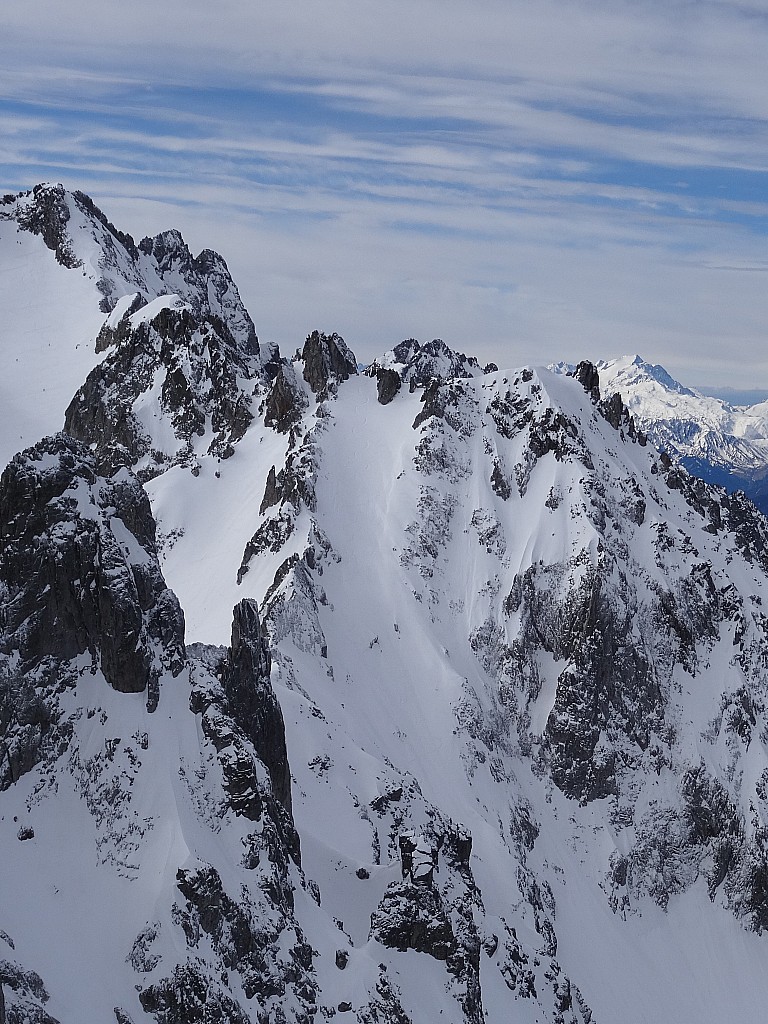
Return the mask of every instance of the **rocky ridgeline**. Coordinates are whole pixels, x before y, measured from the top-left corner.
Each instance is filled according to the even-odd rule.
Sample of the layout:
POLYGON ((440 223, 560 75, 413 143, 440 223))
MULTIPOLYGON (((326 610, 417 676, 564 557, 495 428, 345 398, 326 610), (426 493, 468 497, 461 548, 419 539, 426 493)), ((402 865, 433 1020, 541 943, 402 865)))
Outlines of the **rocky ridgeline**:
POLYGON ((475 377, 498 369, 493 363, 481 368, 476 358, 453 351, 439 338, 422 345, 416 339, 407 339, 370 365, 364 372, 377 380, 378 399, 381 404, 387 404, 393 400, 403 384, 407 384, 411 391, 440 380, 475 377))
MULTIPOLYGON (((540 560, 516 575, 500 606, 470 638, 479 659, 497 682, 501 697, 517 730, 519 749, 569 797, 583 804, 609 799, 615 826, 629 828, 630 853, 615 856, 608 871, 613 905, 627 914, 648 895, 661 905, 705 876, 709 893, 758 931, 765 929, 766 814, 764 770, 753 790, 745 794, 736 765, 751 743, 766 704, 768 632, 756 593, 766 578, 767 522, 744 497, 707 486, 661 455, 627 462, 620 477, 610 447, 588 443, 584 423, 552 408, 532 373, 525 371, 503 392, 497 389, 484 414, 474 393, 458 382, 432 383, 423 394, 424 410, 415 423, 424 431, 418 458, 427 481, 438 478, 459 489, 467 474, 462 441, 492 426, 484 441, 495 491, 503 500, 524 499, 536 464, 547 457, 575 466, 580 486, 551 489, 545 505, 554 513, 564 505, 589 525, 589 543, 561 562, 540 560), (728 639, 730 671, 722 681, 721 711, 707 733, 712 755, 709 764, 690 760, 698 739, 682 736, 679 672, 694 680, 704 673, 723 632, 728 639), (531 730, 529 713, 543 686, 542 655, 550 655, 559 667, 555 699, 541 735, 531 730), (681 780, 676 797, 661 807, 636 801, 644 783, 668 771, 681 780), (751 598, 735 590, 725 569, 739 558, 755 589, 751 598), (517 444, 515 466, 510 468, 498 439, 517 444), (671 530, 666 521, 681 498, 683 525, 671 530), (722 742, 731 751, 723 765, 714 749, 722 742)), ((421 519, 414 524, 403 561, 420 571, 426 594, 437 595, 436 576, 460 498, 426 483, 422 486, 421 519)), ((595 368, 585 362, 575 371, 596 412, 616 434, 617 446, 646 443, 618 395, 601 398, 595 368)), ((500 523, 491 513, 476 509, 474 516, 480 542, 504 558, 505 546, 500 523)), ((504 745, 504 733, 495 733, 492 745, 504 745)))
MULTIPOLYGON (((81 268, 87 274, 97 274, 96 283, 101 295, 101 309, 106 314, 111 313, 121 298, 137 292, 145 303, 164 295, 178 295, 199 319, 211 315, 221 319, 244 352, 258 357, 260 348, 252 320, 244 306, 223 257, 207 249, 194 258, 178 230, 171 230, 135 243, 131 236, 117 229, 87 195, 78 191, 70 193, 60 184, 40 184, 30 191, 4 197, 0 209, 0 218, 15 221, 19 229, 40 236, 60 264, 70 269, 81 268), (93 249, 98 253, 97 266, 93 266, 93 249)), ((264 362, 270 356, 264 352, 264 362)))
MULTIPOLYGON (((61 786, 72 785, 90 811, 97 860, 128 878, 138 879, 155 824, 134 805, 157 784, 146 761, 156 739, 151 729, 123 739, 130 717, 116 718, 78 694, 82 674, 100 674, 115 691, 145 694, 150 712, 157 707, 164 682, 178 686, 191 673, 190 724, 194 714, 204 737, 201 758, 209 746, 219 764, 219 779, 204 785, 198 771, 195 798, 200 806, 225 802, 218 814, 247 820, 253 826, 241 848, 242 870, 252 877, 251 897, 228 893, 215 864, 178 867, 176 901, 140 932, 129 954, 144 1010, 166 1024, 187 1024, 195 1020, 252 1021, 222 978, 237 975, 242 992, 260 1007, 258 1020, 310 1021, 315 1000, 311 950, 294 918, 293 889, 300 877, 300 846, 291 815, 290 780, 282 715, 270 683, 270 657, 255 604, 246 600, 235 609, 231 648, 184 651, 184 618, 173 593, 165 585, 157 560, 154 523, 147 498, 137 479, 123 467, 110 477, 100 476, 93 452, 62 433, 15 457, 0 480, 0 590, 3 612, 0 640, 0 789, 6 790, 31 772, 37 777, 31 808, 61 786), (189 949, 189 958, 169 961, 165 936, 170 931, 172 948, 189 949), (214 960, 204 963, 197 954, 201 943, 212 946, 214 960), (93 728, 105 731, 101 751, 94 754, 93 728), (281 1005, 292 1008, 289 1017, 281 1017, 281 1005)), ((8 1022, 54 1022, 43 1006, 49 995, 36 972, 0 955, 0 1005, 8 1022)), ((19 827, 18 841, 36 838, 33 827, 19 827)), ((118 1007, 117 1021, 133 1019, 118 1007)), ((13 951, 13 941, 2 932, 0 937, 13 951)))
POLYGON ((202 455, 228 459, 252 420, 251 400, 262 383, 262 366, 238 346, 224 321, 208 313, 201 318, 185 305, 166 305, 152 315, 136 309, 133 301, 118 322, 101 335, 109 354, 91 373, 66 410, 65 431, 97 449, 101 462, 113 469, 121 465, 133 466, 142 480, 148 480, 173 465, 187 465, 194 469, 202 455), (153 392, 158 395, 159 412, 171 429, 156 431, 155 410, 147 411, 146 396, 153 392), (157 435, 174 438, 172 444, 157 440, 157 435))
POLYGON ((328 335, 315 331, 307 337, 299 363, 282 365, 264 405, 265 424, 277 431, 290 434, 285 464, 279 471, 273 466, 267 477, 259 515, 268 514, 246 546, 238 573, 238 582, 242 581, 253 559, 266 551, 278 553, 293 535, 302 509, 310 513, 310 524, 305 547, 301 554, 293 553, 280 564, 262 605, 275 638, 290 632, 293 601, 286 601, 286 594, 302 595, 305 619, 309 625, 305 641, 319 652, 325 647, 316 612, 317 601, 323 601, 322 589, 316 581, 323 559, 335 557, 313 514, 316 510, 315 485, 319 443, 325 430, 325 420, 331 415, 330 407, 340 385, 358 372, 354 355, 339 334, 328 335), (314 423, 302 430, 307 413, 313 415, 314 423))
POLYGON ((254 392, 271 380, 280 365, 276 345, 262 346, 223 258, 209 249, 194 257, 178 231, 167 231, 136 243, 131 236, 119 231, 84 193, 69 193, 60 185, 42 185, 27 193, 4 197, 0 217, 15 222, 19 230, 40 235, 62 265, 95 279, 103 312, 110 314, 96 341, 96 352, 107 351, 107 357, 96 366, 66 412, 65 431, 89 445, 97 445, 104 466, 129 465, 145 480, 176 463, 195 467, 197 457, 206 454, 227 458, 253 418, 250 408, 254 392), (167 419, 170 430, 158 428, 155 409, 148 412, 149 421, 141 417, 149 393, 158 396, 162 420, 167 419))
POLYGON ((307 885, 300 870, 300 845, 291 814, 290 778, 282 714, 270 683, 270 658, 254 602, 244 601, 235 608, 230 649, 194 646, 189 650, 192 681, 190 709, 198 719, 206 742, 214 748, 221 772, 220 784, 230 814, 249 823, 249 829, 238 845, 242 853, 237 869, 244 884, 228 888, 216 866, 202 861, 179 868, 176 875, 177 896, 169 923, 150 922, 136 938, 129 959, 141 982, 139 999, 144 1010, 163 1024, 187 1024, 194 1021, 311 1023, 316 1012, 317 988, 311 949, 295 916, 294 893, 296 885, 307 885), (162 955, 169 932, 188 949, 188 956, 175 963, 162 955))
POLYGON ((200 818, 226 839, 219 864, 188 856, 176 871, 170 905, 155 908, 155 915, 136 936, 126 959, 134 971, 141 1008, 161 1024, 188 1024, 192 1022, 292 1022, 310 1024, 316 1012, 317 991, 312 948, 307 942, 295 915, 294 890, 307 884, 300 870, 300 843, 291 817, 289 772, 282 715, 269 681, 270 660, 255 604, 246 600, 235 608, 230 649, 193 645, 188 651, 191 680, 190 710, 202 735, 201 767, 185 777, 200 818), (219 770, 214 771, 205 751, 212 750, 219 770))

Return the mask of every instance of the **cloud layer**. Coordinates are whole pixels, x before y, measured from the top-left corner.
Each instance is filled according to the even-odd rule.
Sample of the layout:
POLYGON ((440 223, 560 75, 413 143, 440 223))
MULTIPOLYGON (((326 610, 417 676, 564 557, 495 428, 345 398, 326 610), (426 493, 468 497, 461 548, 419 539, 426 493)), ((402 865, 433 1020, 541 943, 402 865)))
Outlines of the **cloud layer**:
POLYGON ((636 349, 692 383, 768 384, 765 348, 768 203, 768 9, 764 3, 589 2, 572 0, 388 3, 236 3, 71 3, 31 0, 0 12, 0 163, 6 191, 53 178, 89 192, 117 224, 137 235, 178 225, 195 248, 215 247, 228 259, 260 332, 291 351, 313 327, 342 332, 361 358, 369 358, 406 336, 434 337, 501 363, 602 357, 636 349))

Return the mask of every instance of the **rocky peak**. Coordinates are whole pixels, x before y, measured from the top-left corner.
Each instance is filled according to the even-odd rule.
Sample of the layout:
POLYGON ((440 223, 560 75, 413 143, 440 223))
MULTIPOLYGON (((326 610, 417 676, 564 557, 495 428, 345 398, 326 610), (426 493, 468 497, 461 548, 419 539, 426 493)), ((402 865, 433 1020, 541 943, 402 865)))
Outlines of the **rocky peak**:
POLYGON ((642 387, 671 392, 683 397, 690 398, 697 397, 696 393, 673 378, 663 366, 649 363, 639 355, 634 355, 606 361, 602 360, 597 363, 597 368, 606 385, 621 389, 642 387))
POLYGON ((188 275, 192 267, 192 255, 181 234, 177 229, 168 229, 153 237, 146 236, 138 243, 138 248, 144 255, 153 257, 161 276, 168 271, 175 270, 184 276, 188 275))
POLYGON ((377 397, 380 404, 385 405, 389 404, 397 395, 401 387, 402 379, 396 370, 391 368, 379 366, 375 368, 375 373, 377 384, 377 397))
POLYGON ((80 266, 81 262, 76 255, 67 228, 71 215, 66 192, 62 184, 39 184, 30 192, 20 194, 17 211, 17 221, 20 227, 34 234, 40 235, 48 248, 54 252, 57 262, 70 269, 80 266))
POLYGON ((316 395, 326 390, 332 381, 341 382, 357 374, 357 362, 351 349, 339 334, 324 334, 320 331, 313 331, 307 337, 301 352, 301 357, 304 363, 304 379, 316 395))
POLYGON ((252 675, 262 680, 268 679, 271 671, 271 662, 266 635, 262 632, 257 603, 251 599, 245 599, 236 605, 233 614, 232 639, 229 654, 229 668, 232 673, 238 672, 252 675))
POLYGON ((331 381, 341 382, 358 373, 356 358, 341 336, 335 333, 329 335, 316 331, 307 336, 301 356, 304 363, 304 378, 316 395, 326 390, 331 381))
MULTIPOLYGON (((213 315, 222 318, 244 355, 258 360, 260 349, 254 326, 223 258, 208 248, 194 258, 178 229, 170 229, 136 243, 130 234, 120 231, 88 195, 79 191, 70 194, 61 184, 39 184, 29 192, 7 197, 0 208, 0 218, 15 220, 20 229, 39 235, 61 264, 68 268, 83 267, 85 274, 93 280, 100 295, 98 304, 103 313, 110 314, 124 295, 139 293, 147 303, 165 294, 178 294, 198 316, 213 315)), ((274 359, 274 353, 268 352, 267 361, 274 359)))
POLYGON ((600 399, 600 379, 598 370, 594 364, 586 360, 582 360, 576 367, 572 374, 575 378, 583 387, 594 403, 597 403, 600 399))
POLYGON ((298 424, 309 405, 309 401, 304 387, 301 383, 293 364, 283 362, 278 369, 264 407, 265 424, 281 433, 287 433, 298 424))
POLYGON ((380 400, 384 404, 394 389, 392 373, 396 373, 401 381, 409 384, 411 389, 428 386, 431 381, 438 379, 469 378, 495 371, 497 367, 491 363, 482 369, 476 358, 453 350, 440 339, 435 339, 422 345, 415 339, 407 339, 372 364, 366 372, 377 379, 381 393, 380 400))
POLYGON ((14 457, 0 479, 0 584, 6 609, 0 641, 0 655, 16 656, 23 671, 39 670, 45 676, 61 674, 61 664, 87 652, 113 688, 125 692, 149 692, 151 702, 156 700, 158 678, 167 668, 177 674, 183 662, 184 619, 176 598, 165 586, 157 560, 154 523, 148 500, 137 479, 125 470, 110 479, 98 476, 95 457, 84 445, 61 433, 14 457))

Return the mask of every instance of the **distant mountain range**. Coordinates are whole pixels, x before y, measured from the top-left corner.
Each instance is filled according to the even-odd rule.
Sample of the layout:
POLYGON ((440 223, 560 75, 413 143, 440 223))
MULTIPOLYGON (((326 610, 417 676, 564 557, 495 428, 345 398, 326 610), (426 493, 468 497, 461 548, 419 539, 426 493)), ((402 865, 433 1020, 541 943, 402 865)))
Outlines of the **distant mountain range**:
MULTIPOLYGON (((636 355, 597 362, 601 390, 606 393, 618 392, 639 427, 656 447, 672 456, 696 476, 724 487, 731 492, 742 490, 764 513, 768 513, 768 401, 747 405, 738 405, 685 386, 673 378, 663 367, 649 363, 636 355)), ((567 373, 572 367, 560 363, 556 369, 567 373)))

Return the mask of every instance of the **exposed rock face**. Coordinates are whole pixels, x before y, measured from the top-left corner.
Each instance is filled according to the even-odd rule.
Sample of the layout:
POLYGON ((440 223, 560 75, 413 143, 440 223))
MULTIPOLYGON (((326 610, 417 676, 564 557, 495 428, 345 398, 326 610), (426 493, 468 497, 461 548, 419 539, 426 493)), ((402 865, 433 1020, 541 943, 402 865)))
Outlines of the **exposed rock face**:
POLYGON ((286 433, 299 422, 309 404, 307 397, 297 378, 296 370, 293 365, 285 363, 280 365, 267 398, 264 412, 265 424, 282 433, 286 433))
POLYGON ((18 224, 24 229, 41 236, 47 247, 54 252, 57 262, 71 270, 80 265, 80 261, 76 255, 67 231, 67 224, 70 219, 70 212, 66 199, 66 193, 62 185, 38 185, 28 194, 29 200, 21 206, 18 215, 18 224))
POLYGON ((153 521, 146 495, 136 479, 126 470, 109 479, 97 475, 92 453, 67 435, 59 434, 16 456, 0 479, 0 594, 4 611, 0 636, 0 790, 9 787, 44 758, 56 758, 68 747, 73 725, 61 716, 58 693, 75 684, 85 655, 93 671, 100 669, 111 686, 120 692, 146 693, 150 711, 157 705, 160 676, 167 671, 177 676, 184 663, 184 618, 175 596, 165 585, 157 560, 153 521))
POLYGON ((422 885, 405 881, 401 883, 390 883, 376 911, 372 917, 371 928, 373 936, 384 945, 396 948, 403 952, 409 948, 426 953, 439 960, 446 960, 457 953, 457 943, 449 920, 445 912, 438 892, 430 885, 422 885))
POLYGON ((156 265, 159 277, 177 282, 180 277, 184 283, 182 288, 173 287, 191 307, 197 317, 215 316, 224 322, 243 355, 259 356, 260 348, 252 321, 241 301, 224 259, 218 253, 207 249, 194 258, 178 230, 168 230, 152 238, 146 237, 139 242, 138 249, 156 265))
POLYGON ((164 1024, 247 1024, 251 1024, 251 1019, 244 1010, 223 988, 220 982, 201 966, 194 963, 188 963, 176 966, 171 976, 154 983, 139 993, 143 1009, 164 1024))
POLYGON ((269 680, 270 658, 254 602, 244 600, 234 611, 232 647, 228 650, 194 645, 189 651, 192 674, 191 712, 199 716, 203 735, 216 752, 226 804, 218 812, 219 819, 244 819, 252 825, 245 837, 239 827, 241 860, 238 872, 246 883, 236 887, 226 883, 217 867, 208 862, 186 863, 175 872, 179 901, 173 907, 171 926, 149 923, 136 939, 129 959, 142 982, 139 999, 144 1010, 154 1016, 159 1024, 218 1021, 310 1024, 316 1012, 317 991, 312 947, 307 943, 294 913, 294 888, 305 881, 299 872, 299 840, 290 814, 290 780, 282 715, 269 680), (160 953, 162 929, 172 927, 188 954, 180 953, 178 964, 160 953))
POLYGON ((44 1004, 48 1002, 49 996, 40 976, 33 971, 24 970, 17 964, 0 957, 0 1024, 59 1024, 59 1022, 45 1011, 44 1004), (4 985, 9 993, 9 1001, 7 1007, 3 991, 4 985))
POLYGON ((357 374, 357 363, 355 357, 340 335, 334 333, 329 335, 314 330, 307 338, 302 353, 304 364, 304 378, 310 386, 315 394, 319 394, 325 390, 331 381, 341 382, 357 374))
POLYGON ((57 708, 51 706, 36 689, 32 681, 5 663, 0 669, 0 754, 0 790, 6 789, 33 768, 46 751, 60 752, 67 747, 68 730, 59 730, 57 708))
POLYGON ((260 758, 268 768, 275 796, 290 814, 291 804, 291 784, 285 740, 285 731, 281 710, 270 684, 271 660, 266 638, 262 632, 256 603, 248 598, 235 607, 231 643, 224 679, 224 687, 233 717, 253 743, 260 758))
POLYGON ((102 346, 111 348, 108 355, 91 373, 67 409, 64 430, 88 444, 95 444, 103 463, 113 469, 121 465, 134 466, 142 479, 149 479, 171 464, 195 464, 196 449, 227 459, 254 417, 250 409, 251 393, 260 379, 260 365, 238 345, 223 320, 208 314, 201 317, 181 303, 168 301, 158 309, 139 306, 134 298, 116 324, 101 331, 102 346), (161 413, 169 420, 175 445, 154 441, 157 426, 147 418, 146 395, 154 390, 158 394, 161 413), (243 385, 253 379, 250 389, 243 385))
POLYGON ((385 395, 392 391, 394 384, 390 374, 395 373, 402 383, 408 383, 411 389, 428 386, 431 382, 457 378, 471 378, 498 369, 493 363, 482 369, 476 358, 451 350, 440 338, 422 345, 414 339, 407 339, 372 364, 366 372, 370 376, 375 376, 385 395))
MULTIPOLYGON (((224 971, 235 971, 240 975, 243 992, 247 1000, 256 999, 265 1010, 269 1002, 284 997, 289 984, 294 983, 306 1005, 296 1018, 297 1022, 310 1020, 309 1008, 316 1000, 311 975, 313 952, 300 935, 290 951, 289 965, 283 973, 276 968, 274 944, 280 941, 282 928, 276 926, 275 910, 286 910, 279 906, 272 908, 272 921, 258 912, 262 909, 247 899, 232 900, 224 889, 218 872, 209 864, 193 869, 180 869, 177 875, 177 887, 187 901, 182 923, 189 945, 194 948, 206 935, 219 958, 224 971)), ((142 1002, 147 1010, 156 1000, 156 990, 151 988, 142 992, 142 1002)), ((250 1016, 244 1015, 243 1020, 251 1020, 250 1016)))
POLYGON ((385 405, 389 404, 397 395, 400 389, 402 382, 402 378, 394 369, 378 367, 376 371, 377 388, 378 400, 380 404, 385 405))
POLYGON ((465 946, 461 944, 454 933, 450 919, 443 905, 439 891, 430 885, 408 882, 392 882, 388 887, 371 920, 371 935, 383 944, 404 952, 409 949, 424 953, 447 964, 448 971, 461 983, 463 990, 460 1001, 467 1021, 480 1023, 484 1018, 481 1000, 479 977, 480 959, 480 943, 475 932, 465 946))
POLYGON ((600 399, 600 380, 599 373, 595 365, 588 361, 582 360, 577 366, 573 375, 582 385, 594 403, 597 403, 600 399))
POLYGON ((17 651, 20 671, 55 675, 57 665, 88 651, 114 689, 126 692, 143 692, 166 666, 178 673, 183 661, 183 615, 174 595, 166 588, 156 559, 154 522, 145 493, 133 475, 124 471, 109 479, 97 475, 94 457, 87 448, 62 433, 15 457, 0 479, 0 577, 6 607, 0 651, 8 657, 17 651))

